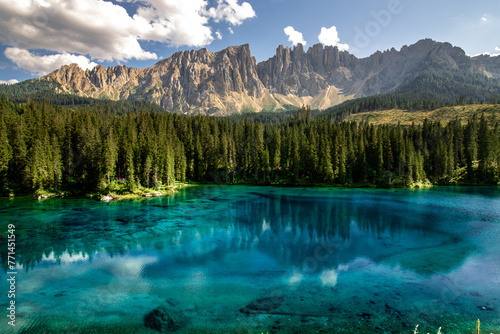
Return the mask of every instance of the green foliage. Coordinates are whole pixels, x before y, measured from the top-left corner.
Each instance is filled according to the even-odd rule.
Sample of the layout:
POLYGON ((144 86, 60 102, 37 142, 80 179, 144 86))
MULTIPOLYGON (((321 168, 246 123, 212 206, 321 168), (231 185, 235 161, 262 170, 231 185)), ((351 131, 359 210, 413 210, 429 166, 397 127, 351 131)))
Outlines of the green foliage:
POLYGON ((487 77, 486 75, 453 68, 449 66, 444 66, 437 62, 432 62, 425 70, 403 84, 396 90, 396 94, 408 94, 417 95, 421 98, 431 100, 437 100, 445 102, 454 102, 458 98, 457 104, 461 105, 466 104, 466 99, 470 105, 477 101, 492 101, 497 97, 500 91, 500 80, 487 77))
POLYGON ((314 117, 308 107, 304 107, 279 121, 262 123, 258 119, 191 116, 142 111, 121 114, 96 108, 68 109, 42 102, 12 103, 4 98, 0 102, 0 190, 3 195, 47 190, 77 193, 139 191, 145 187, 158 190, 172 187, 185 180, 200 182, 302 185, 337 185, 362 184, 389 187, 412 186, 425 187, 430 182, 442 184, 470 183, 497 184, 500 178, 500 125, 495 115, 486 118, 474 116, 464 126, 458 118, 443 125, 440 121, 426 121, 421 125, 403 126, 399 124, 385 125, 371 125, 367 122, 333 122, 327 117, 314 117))
POLYGON ((127 101, 123 100, 117 101, 112 101, 107 98, 98 99, 70 94, 66 94, 56 93, 56 90, 60 89, 61 85, 53 81, 36 79, 28 80, 12 85, 0 84, 0 96, 12 102, 19 103, 25 103, 32 101, 45 102, 52 105, 59 106, 81 110, 87 108, 91 108, 96 111, 109 112, 119 114, 125 114, 142 110, 153 110, 157 112, 166 112, 163 108, 157 104, 145 100, 137 101, 127 101))
POLYGON ((499 104, 500 80, 487 77, 486 75, 453 68, 435 62, 427 65, 426 69, 403 83, 395 90, 386 94, 359 98, 347 101, 341 104, 327 109, 324 114, 338 121, 346 119, 349 115, 382 109, 427 110, 433 110, 446 106, 480 103, 487 101, 493 104, 499 104))
POLYGON ((255 109, 253 107, 249 106, 245 106, 240 110, 240 114, 250 114, 255 113, 255 109))
POLYGON ((10 85, 4 84, 0 84, 0 95, 5 95, 10 97, 14 96, 19 97, 24 96, 28 96, 36 94, 49 94, 56 89, 61 87, 61 85, 53 81, 36 79, 31 79, 33 80, 28 80, 18 83, 10 85))

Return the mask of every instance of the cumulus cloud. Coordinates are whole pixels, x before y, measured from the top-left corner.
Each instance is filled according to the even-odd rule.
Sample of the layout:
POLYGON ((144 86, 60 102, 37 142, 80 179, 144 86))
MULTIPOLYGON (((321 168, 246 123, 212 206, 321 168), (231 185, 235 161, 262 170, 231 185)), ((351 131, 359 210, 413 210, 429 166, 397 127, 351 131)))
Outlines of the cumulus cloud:
POLYGON ((284 28, 284 32, 288 37, 288 41, 292 43, 294 46, 300 43, 301 44, 304 46, 308 43, 303 39, 303 34, 295 30, 292 26, 287 26, 289 27, 284 28))
POLYGON ((470 57, 475 58, 473 57, 486 56, 495 57, 500 56, 500 53, 494 53, 486 52, 482 52, 484 53, 472 54, 474 55, 468 54, 466 54, 470 57))
POLYGON ((349 50, 349 45, 340 43, 340 39, 338 35, 337 28, 333 26, 329 28, 323 27, 322 26, 321 31, 318 37, 319 41, 326 46, 337 46, 340 51, 345 51, 349 50))
POLYGON ((234 33, 233 29, 230 27, 228 27, 228 30, 231 35, 235 34, 234 33))
POLYGON ((0 40, 5 44, 24 49, 43 49, 51 51, 84 54, 88 54, 93 58, 100 60, 153 59, 157 56, 142 49, 139 43, 140 29, 143 21, 129 16, 125 8, 107 1, 97 0, 37 0, 16 1, 0 0, 0 40))
POLYGON ((217 22, 224 21, 228 22, 234 26, 241 25, 244 20, 255 17, 256 14, 252 7, 248 2, 244 2, 240 5, 238 4, 238 0, 218 0, 218 6, 215 8, 210 8, 208 11, 209 15, 217 22))
POLYGON ((500 47, 496 46, 494 49, 495 52, 491 53, 492 52, 485 52, 477 54, 471 55, 468 54, 468 56, 472 57, 485 56, 496 57, 500 56, 500 47))
POLYGON ((238 0, 220 0, 212 6, 208 0, 115 0, 116 2, 101 0, 26 0, 20 1, 0 0, 0 42, 9 46, 24 50, 40 49, 59 53, 61 58, 68 58, 72 54, 89 55, 91 59, 125 61, 131 59, 145 60, 158 58, 156 54, 143 49, 139 41, 154 41, 178 47, 183 45, 194 47, 204 46, 212 42, 214 38, 210 21, 225 22, 233 26, 240 25, 246 20, 255 16, 255 12, 250 4, 246 2, 240 4, 238 0), (124 2, 135 3, 135 11, 131 15, 123 6, 124 2))
POLYGON ((5 56, 12 61, 19 67, 27 70, 35 74, 44 75, 65 65, 73 63, 77 64, 83 69, 91 69, 98 64, 90 61, 87 57, 80 55, 73 55, 68 53, 40 56, 33 54, 27 50, 14 47, 9 47, 4 52, 5 56))
POLYGON ((9 79, 11 80, 3 81, 5 80, 0 80, 0 84, 8 84, 8 85, 17 83, 20 82, 16 79, 9 79))
POLYGON ((148 0, 139 2, 141 4, 133 18, 137 21, 140 28, 138 34, 140 39, 157 41, 177 47, 183 45, 200 47, 208 44, 213 41, 212 31, 209 25, 209 16, 206 8, 208 3, 204 0, 148 0))
POLYGON ((488 21, 487 20, 487 19, 484 15, 482 18, 481 16, 481 21, 484 22, 488 21))
POLYGON ((217 31, 215 34, 218 40, 221 40, 223 37, 220 31, 217 31))

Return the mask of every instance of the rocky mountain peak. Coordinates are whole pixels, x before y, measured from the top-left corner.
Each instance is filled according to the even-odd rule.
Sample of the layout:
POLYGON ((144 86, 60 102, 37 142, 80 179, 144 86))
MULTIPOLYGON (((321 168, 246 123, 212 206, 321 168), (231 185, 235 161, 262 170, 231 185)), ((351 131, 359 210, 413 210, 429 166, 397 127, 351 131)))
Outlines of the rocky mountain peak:
POLYGON ((392 48, 383 52, 377 52, 368 57, 360 59, 346 51, 341 51, 336 47, 315 44, 306 51, 301 43, 292 48, 281 45, 277 47, 275 55, 268 60, 258 63, 251 54, 249 45, 231 46, 218 52, 212 52, 204 48, 198 50, 180 51, 148 68, 138 69, 125 66, 105 67, 101 65, 85 71, 74 64, 64 66, 46 76, 61 84, 66 91, 86 96, 135 100, 146 99, 172 111, 213 113, 226 114, 240 110, 244 107, 256 110, 279 107, 288 104, 297 105, 308 104, 315 108, 326 108, 350 98, 390 92, 432 64, 439 64, 463 70, 484 73, 493 77, 500 77, 500 57, 468 57, 463 50, 448 43, 439 43, 428 38, 409 46, 403 46, 400 51, 392 48))
POLYGON ((73 63, 69 65, 63 65, 60 69, 55 71, 51 73, 47 76, 54 80, 55 82, 60 83, 64 87, 73 90, 84 90, 90 88, 90 83, 87 78, 84 70, 79 67, 77 63, 73 63))

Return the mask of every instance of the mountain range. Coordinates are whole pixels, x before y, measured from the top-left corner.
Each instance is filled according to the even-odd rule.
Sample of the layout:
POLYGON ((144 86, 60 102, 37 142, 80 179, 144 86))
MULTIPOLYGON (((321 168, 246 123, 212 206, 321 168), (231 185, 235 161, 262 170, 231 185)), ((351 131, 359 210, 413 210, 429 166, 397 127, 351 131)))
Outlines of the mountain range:
POLYGON ((315 44, 306 51, 300 43, 294 48, 279 46, 276 50, 276 54, 268 60, 257 63, 251 54, 249 45, 232 46, 218 52, 211 52, 205 49, 178 52, 150 67, 141 69, 124 66, 106 67, 99 65, 90 70, 83 70, 75 64, 66 65, 47 75, 35 80, 55 83, 54 88, 57 92, 102 99, 139 101, 147 100, 173 112, 225 115, 244 110, 269 110, 295 106, 308 105, 315 109, 325 109, 350 99, 389 93, 426 93, 428 97, 445 99, 456 98, 458 94, 485 99, 500 93, 500 56, 492 57, 485 55, 471 57, 458 47, 424 38, 411 46, 403 46, 399 51, 393 48, 383 52, 379 51, 366 58, 360 58, 334 47, 315 44))

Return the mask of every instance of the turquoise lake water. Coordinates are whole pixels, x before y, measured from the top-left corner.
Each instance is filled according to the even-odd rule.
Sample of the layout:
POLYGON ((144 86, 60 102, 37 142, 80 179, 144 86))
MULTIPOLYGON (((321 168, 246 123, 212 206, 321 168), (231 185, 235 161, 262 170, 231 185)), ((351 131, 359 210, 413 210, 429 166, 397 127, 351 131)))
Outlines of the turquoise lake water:
POLYGON ((203 186, 187 188, 172 196, 138 201, 103 202, 85 199, 0 199, 0 253, 3 266, 0 305, 4 311, 0 324, 0 333, 159 333, 144 325, 144 316, 159 306, 184 314, 188 321, 177 333, 310 333, 412 333, 418 323, 420 333, 436 333, 441 326, 443 333, 470 333, 474 331, 477 319, 481 320, 482 333, 500 333, 500 188, 435 188, 428 190, 404 190, 330 189, 229 186, 203 186), (16 237, 16 328, 8 325, 7 224, 14 224, 16 237), (255 312, 241 312, 248 305, 262 297, 280 301, 273 309, 255 312))

